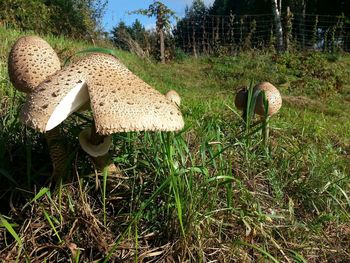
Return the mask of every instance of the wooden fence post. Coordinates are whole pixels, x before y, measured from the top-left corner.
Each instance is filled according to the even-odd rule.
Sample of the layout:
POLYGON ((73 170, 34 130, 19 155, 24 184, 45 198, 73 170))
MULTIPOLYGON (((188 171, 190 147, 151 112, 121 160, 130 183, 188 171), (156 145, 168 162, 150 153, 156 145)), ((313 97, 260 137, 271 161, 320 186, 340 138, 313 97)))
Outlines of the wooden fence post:
POLYGON ((230 27, 229 32, 229 39, 231 51, 231 54, 233 54, 235 41, 234 28, 235 30, 234 26, 235 16, 232 12, 232 9, 230 12, 229 29, 230 27))
POLYGON ((290 8, 288 5, 285 21, 285 50, 288 52, 290 48, 290 42, 292 38, 292 34, 293 20, 293 15, 291 11, 290 12, 290 8))

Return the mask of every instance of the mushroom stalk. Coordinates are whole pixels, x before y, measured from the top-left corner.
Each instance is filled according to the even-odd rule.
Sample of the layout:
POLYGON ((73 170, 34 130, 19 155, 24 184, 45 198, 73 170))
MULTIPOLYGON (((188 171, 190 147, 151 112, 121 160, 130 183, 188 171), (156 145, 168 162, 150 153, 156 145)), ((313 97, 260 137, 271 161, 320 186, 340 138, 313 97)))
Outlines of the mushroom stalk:
POLYGON ((53 129, 49 131, 47 131, 45 135, 49 150, 50 157, 52 161, 53 168, 52 177, 53 178, 55 182, 57 182, 66 174, 67 162, 67 152, 64 141, 61 135, 60 131, 59 126, 58 126, 53 129))
MULTIPOLYGON (((110 173, 114 173, 118 171, 116 167, 113 163, 110 155, 107 151, 107 153, 101 156, 93 157, 92 155, 91 157, 97 169, 103 171, 107 166, 108 168, 108 172, 110 173)), ((104 139, 108 137, 108 136, 98 134, 96 130, 95 122, 93 122, 93 124, 91 128, 91 131, 89 141, 91 144, 96 146, 102 143, 103 143, 104 139)))
POLYGON ((266 117, 264 117, 263 120, 262 125, 263 125, 262 129, 262 133, 263 141, 264 146, 268 146, 269 140, 269 121, 270 117, 268 116, 266 117))
POLYGON ((94 121, 93 124, 91 128, 90 138, 89 141, 94 145, 98 145, 102 143, 104 139, 105 138, 108 136, 101 135, 97 133, 95 123, 94 121))

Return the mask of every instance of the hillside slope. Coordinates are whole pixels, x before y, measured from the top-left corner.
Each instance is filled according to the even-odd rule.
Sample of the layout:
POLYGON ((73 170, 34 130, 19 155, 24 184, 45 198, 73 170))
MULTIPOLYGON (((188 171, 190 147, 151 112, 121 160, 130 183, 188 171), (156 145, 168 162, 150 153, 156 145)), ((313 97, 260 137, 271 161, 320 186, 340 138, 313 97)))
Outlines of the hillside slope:
MULTIPOLYGON (((7 262, 18 258, 22 261, 45 262, 69 261, 82 262, 105 259, 116 262, 207 262, 213 260, 220 262, 259 262, 263 259, 274 262, 346 262, 350 257, 350 117, 350 58, 348 54, 294 53, 279 55, 256 51, 232 57, 205 57, 194 59, 188 57, 163 65, 142 60, 129 53, 117 50, 118 57, 136 74, 163 93, 171 89, 177 90, 182 98, 181 108, 187 125, 182 133, 120 133, 113 137, 112 156, 121 173, 108 175, 95 171, 90 160, 78 145, 77 136, 82 129, 91 123, 89 114, 70 117, 63 125, 70 151, 68 163, 70 174, 60 185, 50 188, 51 164, 44 136, 23 126, 17 119, 24 96, 15 91, 9 82, 7 72, 7 56, 11 46, 22 33, 0 28, 0 181, 0 260, 7 262), (276 84, 283 96, 283 106, 280 112, 271 119, 270 144, 268 149, 262 145, 260 131, 246 132, 240 114, 234 107, 234 94, 240 86, 266 81, 276 84)), ((78 51, 92 45, 53 37, 45 37, 60 56, 61 61, 78 51)))

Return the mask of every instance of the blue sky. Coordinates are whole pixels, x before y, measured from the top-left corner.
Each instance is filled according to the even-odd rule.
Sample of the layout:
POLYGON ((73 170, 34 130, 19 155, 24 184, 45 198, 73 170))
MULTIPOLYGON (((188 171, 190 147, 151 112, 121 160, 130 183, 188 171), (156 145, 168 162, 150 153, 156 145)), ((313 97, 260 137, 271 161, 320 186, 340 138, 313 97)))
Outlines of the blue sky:
MULTIPOLYGON (((128 12, 133 11, 139 9, 146 9, 154 0, 109 0, 109 1, 103 20, 103 27, 106 32, 110 32, 113 27, 117 25, 120 21, 124 21, 129 25, 134 22, 136 18, 140 20, 147 29, 149 29, 155 26, 155 19, 144 16, 138 15, 129 15, 128 12)), ((175 11, 177 16, 180 17, 184 16, 186 6, 190 6, 193 0, 165 0, 161 1, 171 9, 175 11)), ((204 0, 205 5, 211 5, 215 0, 204 0)))

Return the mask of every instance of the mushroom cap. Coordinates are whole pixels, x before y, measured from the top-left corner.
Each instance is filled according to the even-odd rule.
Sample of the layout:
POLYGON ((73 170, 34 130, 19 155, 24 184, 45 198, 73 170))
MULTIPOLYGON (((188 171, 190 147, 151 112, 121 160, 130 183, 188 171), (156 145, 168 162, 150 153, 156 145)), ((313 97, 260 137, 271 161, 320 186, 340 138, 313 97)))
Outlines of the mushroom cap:
MULTIPOLYGON (((253 94, 254 94, 258 91, 264 91, 269 106, 268 111, 268 116, 271 116, 278 112, 282 105, 282 98, 280 93, 277 88, 270 83, 268 82, 263 82, 256 85, 253 90, 253 94)), ((257 98, 256 103, 255 109, 255 113, 261 116, 264 116, 265 114, 264 108, 263 97, 262 93, 260 93, 257 98)))
POLYGON ((28 97, 21 114, 22 121, 33 128, 42 131, 51 130, 90 99, 92 112, 95 120, 96 131, 100 134, 107 135, 117 132, 155 130, 164 131, 175 131, 183 128, 184 122, 181 113, 176 105, 131 72, 117 59, 113 56, 100 53, 92 53, 56 73, 38 86, 28 97))
POLYGON ((107 136, 103 138, 103 142, 97 145, 90 143, 89 138, 90 140, 91 131, 91 127, 88 127, 83 130, 80 133, 78 137, 80 145, 84 151, 90 155, 90 156, 95 157, 103 156, 108 153, 109 149, 110 146, 112 141, 111 136, 107 136))
POLYGON ((140 131, 176 131, 182 129, 184 125, 183 117, 177 106, 166 98, 163 94, 153 88, 135 75, 122 64, 119 60, 112 56, 104 54, 94 54, 89 56, 89 62, 98 67, 98 71, 87 80, 88 90, 90 98, 92 111, 94 116, 97 133, 105 135, 111 134, 117 132, 140 131))
POLYGON ((246 109, 247 105, 248 91, 246 87, 241 87, 238 91, 236 95, 234 103, 237 108, 237 109, 242 110, 246 109))
POLYGON ((180 107, 181 102, 181 98, 179 94, 174 90, 169 90, 165 95, 167 99, 174 103, 179 107, 180 107))
POLYGON ((53 129, 66 119, 69 115, 83 106, 89 99, 85 78, 85 74, 77 68, 73 65, 69 65, 68 67, 57 72, 48 78, 43 82, 32 92, 27 95, 26 101, 22 108, 20 117, 22 122, 26 125, 31 127, 41 132, 44 132, 53 129))
POLYGON ((60 62, 56 53, 50 45, 43 39, 37 36, 25 36, 18 39, 12 47, 9 54, 8 65, 8 70, 10 79, 16 89, 20 91, 28 93, 32 91, 49 76, 60 70, 60 62))

